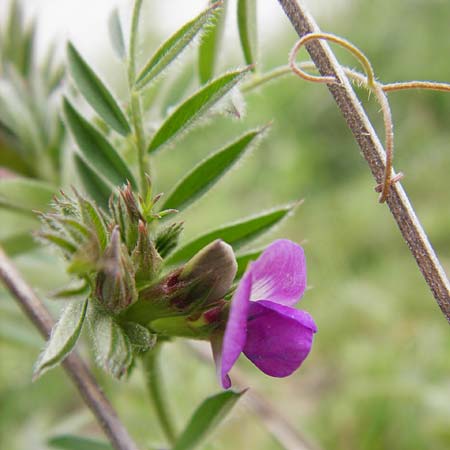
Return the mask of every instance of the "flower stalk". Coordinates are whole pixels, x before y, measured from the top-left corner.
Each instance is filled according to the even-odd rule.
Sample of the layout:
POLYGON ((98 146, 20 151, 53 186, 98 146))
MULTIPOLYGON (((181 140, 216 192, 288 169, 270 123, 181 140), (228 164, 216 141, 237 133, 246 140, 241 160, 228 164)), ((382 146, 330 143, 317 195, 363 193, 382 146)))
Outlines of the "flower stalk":
POLYGON ((160 362, 162 344, 157 344, 154 348, 143 356, 143 362, 145 373, 147 386, 155 411, 156 415, 162 430, 168 441, 172 446, 175 442, 176 438, 175 429, 173 424, 166 397, 165 398, 160 362))
POLYGON ((138 93, 135 88, 136 74, 136 48, 140 14, 143 0, 136 0, 133 9, 129 44, 128 67, 128 78, 130 94, 130 104, 131 118, 133 126, 135 145, 137 150, 139 174, 141 187, 141 191, 143 196, 147 195, 148 185, 146 178, 146 173, 148 170, 148 162, 146 157, 145 138, 143 125, 141 101, 138 93))

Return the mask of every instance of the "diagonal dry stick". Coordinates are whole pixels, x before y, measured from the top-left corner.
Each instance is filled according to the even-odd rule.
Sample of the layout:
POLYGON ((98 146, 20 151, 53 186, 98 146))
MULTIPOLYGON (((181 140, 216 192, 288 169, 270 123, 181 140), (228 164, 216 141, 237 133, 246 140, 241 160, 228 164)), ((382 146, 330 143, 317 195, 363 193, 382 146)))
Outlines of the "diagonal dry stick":
MULTIPOLYGON (((62 363, 64 369, 75 385, 86 404, 91 410, 113 446, 117 450, 138 450, 137 446, 133 441, 108 400, 96 382, 90 371, 78 355, 73 352, 62 363)), ((49 336, 53 325, 53 320, 46 308, 25 281, 0 247, 0 279, 20 305, 26 314, 46 340, 49 336)))
MULTIPOLYGON (((331 83, 327 85, 363 154, 377 183, 382 183, 384 174, 386 157, 383 147, 369 119, 352 88, 350 83, 331 50, 327 44, 321 41, 314 41, 306 44, 306 48, 321 75, 334 77, 340 83, 331 83)), ((417 217, 405 192, 399 182, 390 187, 387 203, 391 212, 401 232, 439 306, 446 319, 450 322, 450 283, 434 251, 422 226, 417 217)), ((300 38, 307 34, 320 32, 319 27, 303 6, 299 5, 296 0, 278 0, 300 38)))

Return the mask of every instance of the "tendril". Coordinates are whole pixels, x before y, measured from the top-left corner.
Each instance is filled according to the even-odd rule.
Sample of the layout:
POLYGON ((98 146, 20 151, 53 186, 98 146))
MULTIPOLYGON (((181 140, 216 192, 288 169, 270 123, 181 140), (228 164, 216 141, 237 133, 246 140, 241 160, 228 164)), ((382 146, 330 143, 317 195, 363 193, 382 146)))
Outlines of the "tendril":
MULTIPOLYGON (((311 33, 304 36, 296 43, 291 52, 289 58, 289 65, 292 71, 300 77, 308 81, 324 83, 340 83, 335 77, 310 75, 302 70, 296 63, 295 59, 300 48, 309 41, 319 39, 323 39, 335 43, 348 50, 356 57, 363 67, 367 77, 365 77, 357 72, 351 71, 351 78, 364 82, 364 85, 374 93, 383 113, 383 117, 385 134, 385 147, 386 159, 381 192, 378 202, 382 203, 386 201, 392 182, 391 176, 393 164, 394 137, 392 115, 388 100, 381 84, 376 81, 374 71, 370 62, 366 56, 355 46, 346 40, 337 36, 326 33, 311 33)), ((343 71, 349 74, 349 69, 343 71)))
POLYGON ((394 139, 392 115, 388 99, 386 93, 402 90, 415 89, 432 90, 437 91, 450 92, 450 84, 445 82, 423 81, 413 81, 397 82, 386 84, 382 84, 376 80, 373 68, 369 60, 361 50, 348 41, 335 35, 327 33, 311 33, 302 37, 294 46, 289 55, 289 66, 292 72, 305 80, 318 83, 335 84, 340 84, 340 81, 334 76, 310 75, 303 69, 316 69, 315 65, 310 62, 296 63, 296 58, 299 51, 306 43, 312 40, 321 39, 329 41, 337 44, 351 52, 358 60, 364 69, 365 75, 347 67, 342 66, 341 68, 349 79, 365 87, 375 94, 376 99, 380 106, 383 116, 385 136, 385 149, 386 157, 383 182, 376 186, 375 191, 380 192, 379 203, 385 202, 389 193, 390 186, 401 179, 403 175, 402 173, 392 176, 393 166, 394 139))
POLYGON ((322 39, 335 43, 348 50, 356 57, 363 67, 367 77, 367 83, 368 87, 373 88, 376 84, 374 71, 369 60, 358 48, 348 41, 338 36, 327 33, 311 33, 302 37, 295 45, 291 51, 289 57, 289 65, 292 71, 305 80, 322 83, 340 83, 335 77, 327 76, 316 76, 308 74, 298 67, 295 61, 297 55, 302 46, 311 40, 322 39))

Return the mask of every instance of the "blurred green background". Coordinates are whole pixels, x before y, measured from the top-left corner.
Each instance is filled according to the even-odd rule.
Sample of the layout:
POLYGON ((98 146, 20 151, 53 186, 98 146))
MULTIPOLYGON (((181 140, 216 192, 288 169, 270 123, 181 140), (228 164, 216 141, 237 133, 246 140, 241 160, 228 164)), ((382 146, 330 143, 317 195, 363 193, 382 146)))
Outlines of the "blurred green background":
MULTIPOLYGON (((315 317, 319 329, 311 355, 299 371, 285 381, 266 377, 245 361, 239 361, 250 386, 265 395, 305 436, 325 449, 367 450, 386 449, 422 449, 447 450, 450 446, 450 335, 448 325, 439 310, 385 205, 378 204, 370 172, 326 88, 286 76, 246 96, 246 116, 240 121, 223 116, 203 124, 169 150, 157 155, 153 162, 158 190, 167 191, 189 168, 212 149, 222 146, 243 130, 274 120, 269 136, 208 195, 183 214, 186 240, 203 230, 287 202, 306 199, 290 218, 260 243, 283 237, 305 242, 309 288, 300 305, 315 317)), ((370 58, 380 81, 417 79, 450 80, 450 3, 446 0, 416 0, 407 2, 349 0, 334 3, 331 14, 324 5, 315 5, 322 30, 341 35, 359 46, 370 58)), ((61 369, 53 370, 31 385, 31 369, 43 342, 6 293, 0 293, 0 448, 11 450, 45 450, 47 437, 62 432, 101 434, 61 369)), ((411 91, 390 94, 396 133, 395 167, 405 173, 404 185, 448 273, 450 269, 450 98, 449 94, 411 91)), ((212 366, 197 361, 180 342, 166 347, 164 369, 170 400, 179 428, 206 394, 219 391, 212 366)), ((128 382, 118 383, 96 370, 98 378, 126 424, 141 445, 157 447, 164 443, 145 393, 143 376, 137 370, 128 382)), ((243 402, 219 429, 208 449, 275 449, 279 446, 243 402)), ((14 260, 42 297, 67 280, 55 254, 39 249, 14 260)), ((261 48, 261 72, 286 63, 287 53, 297 38, 280 12, 285 29, 261 48)), ((29 226, 30 218, 0 210, 0 239, 29 226)), ((221 60, 222 69, 243 63, 237 40, 228 44, 232 51, 230 58, 221 60)), ((364 91, 358 91, 378 129, 382 130, 378 109, 364 91)), ((111 62, 101 55, 97 66, 110 84, 121 80, 108 70, 111 62)), ((196 53, 194 48, 178 67, 178 75, 188 78, 196 53)), ((347 55, 337 50, 342 64, 357 65, 347 55)), ((61 304, 47 302, 56 312, 61 304)), ((177 96, 174 88, 162 94, 177 96)))

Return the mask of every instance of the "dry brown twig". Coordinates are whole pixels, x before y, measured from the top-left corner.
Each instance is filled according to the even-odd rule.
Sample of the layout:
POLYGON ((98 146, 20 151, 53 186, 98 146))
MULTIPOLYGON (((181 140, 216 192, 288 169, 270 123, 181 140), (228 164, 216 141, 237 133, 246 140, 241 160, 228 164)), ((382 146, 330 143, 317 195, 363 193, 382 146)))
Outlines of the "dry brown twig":
MULTIPOLYGON (((314 40, 305 44, 305 46, 312 60, 322 76, 330 77, 330 81, 327 85, 365 158, 377 183, 381 184, 385 181, 386 161, 386 155, 378 136, 352 88, 349 80, 327 44, 319 40, 314 40)), ((405 192, 400 183, 394 183, 388 190, 386 201, 399 229, 418 265, 445 318, 450 322, 450 283, 436 255, 422 226, 417 217, 405 192)), ((296 0, 278 0, 300 38, 310 33, 320 33, 319 27, 304 7, 298 4, 296 0)), ((389 90, 396 90, 394 82, 389 90)), ((391 170, 390 179, 396 176, 391 170)), ((403 88, 421 87, 417 85, 403 88)))
MULTIPOLYGON (((86 365, 76 353, 72 352, 62 363, 64 369, 76 387, 87 406, 90 408, 115 450, 138 450, 138 448, 119 419, 114 409, 100 388, 86 365)), ((44 305, 25 281, 0 247, 0 279, 4 284, 45 339, 49 336, 54 323, 52 318, 44 305)))

